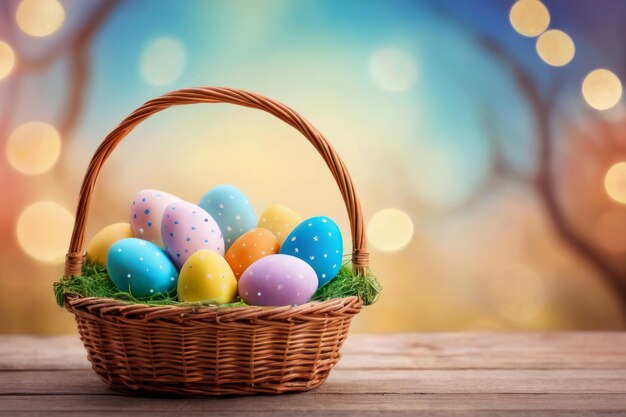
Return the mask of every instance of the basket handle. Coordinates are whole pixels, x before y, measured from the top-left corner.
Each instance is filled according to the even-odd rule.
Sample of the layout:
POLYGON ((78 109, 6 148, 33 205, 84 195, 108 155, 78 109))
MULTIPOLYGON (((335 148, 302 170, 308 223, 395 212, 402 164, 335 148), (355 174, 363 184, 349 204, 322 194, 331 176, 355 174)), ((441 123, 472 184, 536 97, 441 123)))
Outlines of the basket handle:
POLYGON ((65 263, 65 277, 80 274, 85 255, 83 251, 86 221, 92 193, 101 167, 118 144, 140 123, 152 115, 175 105, 184 105, 200 103, 228 103, 262 110, 273 115, 296 129, 305 136, 321 155, 335 178, 344 200, 350 221, 353 247, 352 260, 355 275, 364 276, 370 260, 366 245, 365 232, 360 204, 349 173, 343 161, 321 133, 306 120, 290 108, 274 100, 258 94, 236 89, 216 87, 201 87, 174 91, 147 102, 137 109, 122 121, 101 143, 91 160, 81 186, 74 227, 65 263))

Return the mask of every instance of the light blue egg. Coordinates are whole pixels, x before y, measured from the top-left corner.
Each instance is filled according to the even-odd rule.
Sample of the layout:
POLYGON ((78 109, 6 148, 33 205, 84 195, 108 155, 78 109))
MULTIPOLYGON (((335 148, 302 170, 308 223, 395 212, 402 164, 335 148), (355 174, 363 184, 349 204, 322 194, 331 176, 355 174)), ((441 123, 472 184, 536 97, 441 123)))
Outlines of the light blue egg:
POLYGON ((280 253, 295 256, 307 262, 315 271, 318 278, 319 286, 324 285, 336 276, 341 266, 343 251, 343 243, 340 229, 334 221, 324 216, 319 216, 305 220, 296 227, 288 236, 281 248, 280 253))
POLYGON ((216 221, 223 235, 226 251, 234 243, 236 239, 251 229, 256 227, 257 221, 257 217, 246 196, 238 189, 231 185, 221 185, 212 189, 203 196, 198 205, 210 214, 216 221))
POLYGON ((107 257, 107 270, 112 281, 120 291, 128 292, 137 298, 148 297, 160 293, 169 292, 176 288, 178 277, 177 269, 162 249, 153 243, 135 238, 126 238, 116 242, 110 247, 107 257))

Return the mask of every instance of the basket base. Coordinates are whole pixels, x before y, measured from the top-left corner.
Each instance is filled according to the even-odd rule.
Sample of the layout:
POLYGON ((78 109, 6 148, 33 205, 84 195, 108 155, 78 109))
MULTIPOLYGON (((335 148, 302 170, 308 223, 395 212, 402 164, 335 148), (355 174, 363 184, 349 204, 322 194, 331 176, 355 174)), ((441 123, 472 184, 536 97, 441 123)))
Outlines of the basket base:
POLYGON ((238 385, 209 387, 207 386, 194 388, 182 386, 178 388, 173 386, 167 387, 160 385, 151 388, 145 385, 133 387, 114 383, 101 376, 100 379, 107 385, 110 390, 124 395, 151 398, 201 398, 224 397, 234 397, 256 395, 270 395, 293 394, 314 390, 323 384, 326 380, 329 374, 327 373, 325 377, 314 380, 307 383, 276 387, 271 384, 267 386, 259 385, 252 385, 248 386, 238 385))
POLYGON ((208 307, 196 309, 177 307, 158 307, 122 303, 116 300, 79 298, 66 298, 66 308, 75 315, 79 332, 94 370, 112 390, 126 394, 143 396, 200 397, 263 394, 279 394, 309 391, 321 385, 340 358, 339 352, 347 336, 352 317, 359 312, 362 304, 357 297, 349 297, 291 307, 260 308, 254 307, 220 309, 208 307))

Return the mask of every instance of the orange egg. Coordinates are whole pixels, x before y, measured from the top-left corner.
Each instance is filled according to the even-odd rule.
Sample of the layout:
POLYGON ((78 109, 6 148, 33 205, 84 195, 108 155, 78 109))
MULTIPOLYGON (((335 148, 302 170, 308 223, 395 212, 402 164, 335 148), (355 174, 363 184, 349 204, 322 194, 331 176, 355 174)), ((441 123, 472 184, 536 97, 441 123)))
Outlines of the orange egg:
POLYGON ((266 256, 279 253, 280 245, 274 234, 268 230, 263 228, 255 228, 240 236, 231 246, 225 255, 226 260, 230 266, 238 280, 242 273, 254 262, 266 256))

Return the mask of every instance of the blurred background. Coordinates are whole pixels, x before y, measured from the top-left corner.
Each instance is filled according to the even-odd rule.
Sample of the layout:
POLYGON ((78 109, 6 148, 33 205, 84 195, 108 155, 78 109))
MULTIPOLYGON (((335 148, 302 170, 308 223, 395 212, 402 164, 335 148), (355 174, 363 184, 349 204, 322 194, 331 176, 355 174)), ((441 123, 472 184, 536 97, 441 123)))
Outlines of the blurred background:
MULTIPOLYGON (((232 86, 259 92, 292 106, 322 131, 344 158, 359 191, 367 224, 372 269, 385 287, 379 302, 356 317, 354 332, 546 329, 624 329, 626 313, 626 114, 621 84, 626 78, 626 2, 619 0, 441 0, 424 1, 238 0, 155 1, 5 0, 0 3, 0 159, 0 333, 75 333, 72 316, 55 305, 51 284, 61 276, 82 176, 97 145, 128 113, 147 100, 177 88, 206 85, 232 86)), ((137 190, 158 188, 196 203, 210 187, 231 182, 245 192, 259 213, 272 202, 287 205, 307 217, 325 214, 338 221, 349 249, 348 222, 338 189, 320 157, 296 131, 262 112, 225 105, 203 105, 169 109, 144 122, 118 147, 101 173, 89 215, 87 239, 107 224, 128 220, 130 203, 137 190)))

